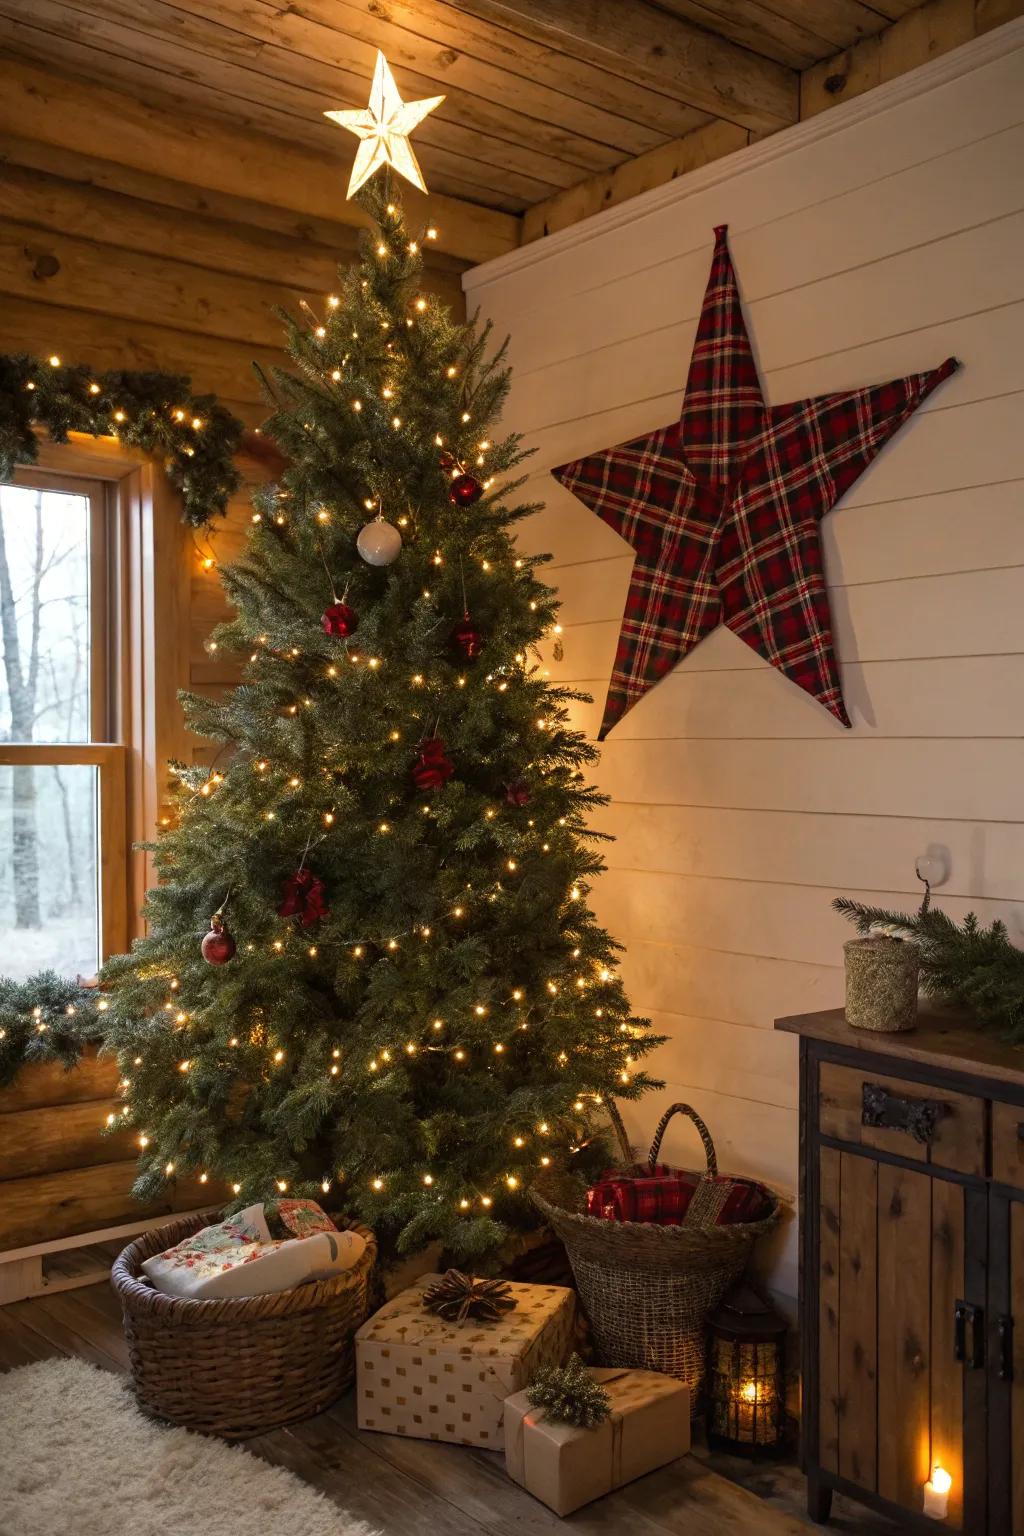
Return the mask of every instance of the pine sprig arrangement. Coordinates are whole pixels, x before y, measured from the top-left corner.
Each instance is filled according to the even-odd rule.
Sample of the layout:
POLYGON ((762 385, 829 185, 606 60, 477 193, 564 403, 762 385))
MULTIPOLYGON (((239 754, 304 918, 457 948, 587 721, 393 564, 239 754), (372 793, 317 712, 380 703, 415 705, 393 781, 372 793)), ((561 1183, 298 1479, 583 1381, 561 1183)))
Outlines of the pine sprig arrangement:
POLYGON ((194 396, 189 378, 156 372, 94 371, 85 365, 64 365, 56 358, 45 361, 21 354, 0 356, 0 482, 10 478, 16 465, 36 463, 38 456, 37 429, 44 428, 54 442, 65 443, 71 431, 93 436, 115 436, 126 444, 162 458, 169 481, 182 498, 184 519, 199 528, 225 510, 229 498, 242 482, 233 462, 243 431, 243 425, 211 395, 194 396))
POLYGON ((11 1084, 24 1064, 60 1061, 68 1070, 76 1064, 86 1043, 100 1035, 105 1002, 98 991, 50 971, 44 971, 22 982, 0 977, 0 1088, 11 1084))
POLYGON ((997 919, 987 928, 970 912, 961 925, 933 906, 912 915, 873 907, 842 897, 833 902, 834 909, 851 921, 862 935, 877 925, 896 930, 919 946, 921 984, 927 995, 957 1002, 976 1015, 981 1024, 999 1030, 1008 1043, 1024 1044, 1024 952, 1010 942, 1005 925, 997 919))
POLYGON ((610 1395, 591 1377, 578 1354, 574 1354, 564 1367, 541 1367, 527 1391, 527 1397, 532 1406, 543 1410, 547 1419, 587 1429, 597 1428, 607 1417, 611 1406, 610 1395))

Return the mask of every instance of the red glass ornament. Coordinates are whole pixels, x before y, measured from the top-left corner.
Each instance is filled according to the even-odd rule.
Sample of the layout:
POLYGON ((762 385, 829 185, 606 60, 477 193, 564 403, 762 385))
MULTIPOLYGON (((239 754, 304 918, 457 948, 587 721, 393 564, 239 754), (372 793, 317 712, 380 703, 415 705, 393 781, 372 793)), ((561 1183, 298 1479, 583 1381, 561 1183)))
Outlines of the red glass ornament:
POLYGON ((347 604, 337 600, 324 611, 321 621, 324 632, 333 636, 347 637, 353 634, 358 626, 358 614, 347 604))
POLYGON ((483 638, 467 613, 453 630, 451 636, 452 643, 468 661, 473 661, 479 656, 483 646, 483 638))
POLYGON ((442 469, 449 472, 456 464, 456 460, 449 452, 445 451, 439 457, 439 464, 442 469))
POLYGON ((434 737, 421 742, 419 757, 412 769, 412 778, 419 789, 433 789, 442 787, 454 772, 454 766, 446 754, 444 741, 438 737, 434 737))
POLYGON ((285 880, 283 887, 283 900, 278 909, 278 915, 285 917, 297 916, 303 926, 308 926, 320 919, 329 916, 329 910, 325 903, 326 886, 324 881, 307 868, 303 868, 285 880))
POLYGON ((479 500, 483 493, 483 486, 473 475, 463 473, 457 476, 451 483, 449 490, 449 499, 456 506, 465 508, 470 506, 479 500))
POLYGON ((219 914, 214 914, 210 921, 211 925, 209 932, 203 938, 201 944, 202 957, 209 964, 218 966, 228 963, 236 953, 236 943, 219 914))
POLYGON ((516 780, 506 786, 505 797, 507 803, 514 807, 521 808, 528 804, 531 798, 529 787, 524 780, 516 780))

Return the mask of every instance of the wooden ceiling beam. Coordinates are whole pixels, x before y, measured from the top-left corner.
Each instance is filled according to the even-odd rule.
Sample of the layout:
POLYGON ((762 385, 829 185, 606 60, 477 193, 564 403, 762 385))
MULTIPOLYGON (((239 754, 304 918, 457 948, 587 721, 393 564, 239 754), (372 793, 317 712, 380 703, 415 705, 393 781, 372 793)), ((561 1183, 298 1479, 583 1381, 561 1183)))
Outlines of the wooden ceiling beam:
MULTIPOLYGON (((370 222, 356 203, 345 200, 343 159, 273 137, 194 116, 177 117, 121 91, 67 78, 8 56, 0 60, 0 131, 218 192, 255 196, 265 203, 301 214, 363 228, 370 222)), ((442 195, 425 196, 403 187, 405 205, 411 222, 428 221, 438 228, 437 248, 469 261, 481 262, 514 248, 519 243, 519 220, 515 216, 442 195)))
POLYGON ((799 110, 798 73, 738 46, 683 19, 652 8, 642 0, 451 0, 453 8, 519 32, 532 41, 542 42, 638 84, 755 131, 768 133, 797 121, 799 110))
POLYGON ((671 141, 629 161, 611 171, 591 178, 526 210, 523 219, 522 242, 526 244, 573 225, 746 146, 750 138, 750 131, 725 120, 714 120, 675 141, 671 141))

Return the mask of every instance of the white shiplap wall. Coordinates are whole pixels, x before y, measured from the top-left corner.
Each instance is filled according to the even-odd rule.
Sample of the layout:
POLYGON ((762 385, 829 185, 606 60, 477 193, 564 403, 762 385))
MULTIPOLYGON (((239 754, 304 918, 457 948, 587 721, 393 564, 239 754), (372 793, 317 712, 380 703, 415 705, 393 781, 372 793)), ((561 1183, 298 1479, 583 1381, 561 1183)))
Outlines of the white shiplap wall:
MULTIPOLYGON (((775 1016, 842 1002, 841 944, 850 932, 829 906, 841 891, 904 908, 919 899, 913 860, 928 848, 948 849, 951 875, 940 896, 949 912, 998 914, 1024 939, 1024 23, 1013 23, 925 69, 673 184, 465 275, 469 303, 511 334, 515 378, 506 418, 536 450, 528 491, 548 504, 524 529, 525 545, 555 554, 551 578, 563 594, 564 660, 545 659, 553 678, 585 686, 596 700, 580 717, 597 730, 633 557, 624 543, 546 474, 551 466, 671 421, 678 408, 712 249, 712 226, 725 221, 767 397, 773 403, 929 368, 954 352, 965 366, 935 393, 826 521, 826 562, 851 732, 721 628, 632 711, 604 745, 597 780, 614 798, 597 823, 617 835, 595 900, 600 917, 628 949, 623 969, 635 1006, 671 1038, 653 1062, 669 1086, 628 1117, 639 1141, 671 1099, 691 1100, 713 1128, 723 1165, 796 1189, 796 1044, 771 1032, 775 1016)), ((789 1222, 771 1257, 776 1291, 796 1294, 795 1222, 789 1222)), ((671 1157, 694 1160, 698 1143, 681 1128, 666 1143, 671 1157)))

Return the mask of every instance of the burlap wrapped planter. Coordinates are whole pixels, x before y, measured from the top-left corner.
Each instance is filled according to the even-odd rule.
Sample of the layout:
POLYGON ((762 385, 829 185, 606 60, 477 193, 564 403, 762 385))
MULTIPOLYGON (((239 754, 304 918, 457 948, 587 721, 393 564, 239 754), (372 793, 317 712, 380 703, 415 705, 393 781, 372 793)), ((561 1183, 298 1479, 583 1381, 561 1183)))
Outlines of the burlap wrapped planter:
POLYGON ((882 935, 848 940, 844 945, 846 985, 845 1018, 852 1027, 879 1032, 900 1032, 912 1030, 916 1025, 919 970, 919 953, 916 944, 882 935))
POLYGON ((315 1281, 283 1292, 246 1298, 191 1300, 163 1295, 142 1278, 141 1263, 201 1229, 208 1221, 200 1215, 148 1232, 124 1249, 113 1266, 111 1281, 121 1302, 134 1386, 140 1405, 154 1415, 185 1428, 239 1440, 317 1414, 337 1398, 354 1379, 354 1335, 368 1314, 368 1284, 376 1257, 376 1239, 368 1228, 350 1224, 366 1241, 365 1253, 350 1270, 324 1281, 315 1281))

